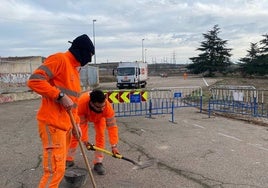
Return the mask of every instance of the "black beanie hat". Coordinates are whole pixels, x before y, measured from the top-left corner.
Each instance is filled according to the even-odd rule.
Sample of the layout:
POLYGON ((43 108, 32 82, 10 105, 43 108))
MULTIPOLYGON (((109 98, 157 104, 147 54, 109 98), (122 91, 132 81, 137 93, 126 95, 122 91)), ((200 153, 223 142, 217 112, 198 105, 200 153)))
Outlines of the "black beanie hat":
POLYGON ((74 55, 78 62, 79 61, 81 65, 82 66, 83 66, 87 64, 89 62, 91 62, 91 54, 95 55, 95 48, 92 42, 89 37, 85 34, 82 35, 74 39, 70 48, 69 49, 70 52, 74 55))

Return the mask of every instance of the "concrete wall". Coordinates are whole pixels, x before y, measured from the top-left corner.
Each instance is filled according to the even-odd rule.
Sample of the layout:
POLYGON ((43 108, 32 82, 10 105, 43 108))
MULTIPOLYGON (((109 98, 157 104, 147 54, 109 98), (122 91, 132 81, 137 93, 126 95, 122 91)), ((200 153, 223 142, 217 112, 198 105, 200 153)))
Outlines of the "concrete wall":
POLYGON ((0 57, 0 93, 8 93, 13 92, 18 90, 23 91, 27 90, 26 82, 30 76, 32 72, 42 64, 44 58, 40 56, 31 56, 27 57, 8 57, 6 58, 0 57))
POLYGON ((34 92, 16 92, 14 93, 0 94, 0 104, 3 103, 19 101, 24 100, 37 99, 41 97, 41 96, 37 94, 34 92))
POLYGON ((39 67, 42 63, 44 58, 40 56, 31 56, 29 57, 18 57, 10 58, 12 57, 6 58, 0 58, 0 74, 5 74, 22 73, 32 73, 32 71, 39 67))

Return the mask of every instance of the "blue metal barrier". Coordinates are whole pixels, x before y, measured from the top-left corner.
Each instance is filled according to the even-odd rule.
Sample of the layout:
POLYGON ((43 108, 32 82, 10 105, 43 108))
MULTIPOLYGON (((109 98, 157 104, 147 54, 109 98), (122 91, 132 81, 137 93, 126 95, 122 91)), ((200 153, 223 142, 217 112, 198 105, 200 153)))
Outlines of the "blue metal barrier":
POLYGON ((208 110, 208 114, 210 118, 212 112, 230 113, 250 116, 255 117, 259 117, 268 118, 268 104, 264 102, 268 99, 268 90, 258 90, 254 88, 243 88, 239 87, 235 88, 226 88, 220 87, 222 88, 211 88, 212 97, 209 101, 208 110))
POLYGON ((112 104, 115 111, 116 117, 141 116, 149 117, 150 119, 153 115, 166 114, 171 114, 171 122, 175 122, 174 113, 174 109, 178 108, 189 107, 198 107, 201 113, 202 105, 202 88, 194 86, 192 87, 183 87, 161 88, 156 88, 149 90, 116 90, 104 91, 107 97, 112 104))

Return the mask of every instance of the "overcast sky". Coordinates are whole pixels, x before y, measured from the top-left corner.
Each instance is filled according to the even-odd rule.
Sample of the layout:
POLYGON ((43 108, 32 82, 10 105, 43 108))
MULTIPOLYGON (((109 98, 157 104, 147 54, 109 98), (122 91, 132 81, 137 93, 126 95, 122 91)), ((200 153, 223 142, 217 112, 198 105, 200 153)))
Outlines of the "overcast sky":
POLYGON ((261 36, 268 33, 268 0, 190 0, 186 1, 178 0, 0 0, 0 22, 1 26, 0 35, 0 57, 17 56, 47 56, 53 53, 66 51, 70 45, 67 41, 72 41, 77 35, 86 34, 93 40, 93 20, 95 19, 94 25, 95 31, 96 55, 97 63, 120 61, 138 61, 142 60, 142 45, 144 48, 144 59, 150 63, 159 63, 163 62, 174 63, 190 63, 189 58, 197 55, 201 52, 196 50, 204 39, 202 34, 206 33, 210 30, 217 24, 221 30, 219 37, 224 40, 229 40, 226 47, 234 49, 231 52, 232 56, 231 60, 236 61, 240 58, 245 56, 249 48, 251 42, 259 42, 263 37, 261 36))

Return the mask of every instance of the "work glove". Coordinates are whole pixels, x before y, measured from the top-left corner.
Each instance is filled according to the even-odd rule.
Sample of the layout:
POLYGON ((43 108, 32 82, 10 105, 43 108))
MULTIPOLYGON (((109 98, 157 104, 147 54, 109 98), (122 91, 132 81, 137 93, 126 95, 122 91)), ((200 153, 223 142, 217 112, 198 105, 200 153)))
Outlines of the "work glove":
POLYGON ((92 144, 88 142, 84 142, 85 147, 86 145, 87 150, 94 150, 92 151, 96 150, 94 148, 94 144, 92 144))
POLYGON ((82 133, 81 129, 79 125, 76 125, 78 133, 78 135, 74 126, 72 130, 72 135, 78 140, 81 138, 82 134, 82 133))
POLYGON ((117 145, 112 145, 111 148, 113 155, 113 157, 116 157, 116 155, 120 155, 119 151, 117 147, 117 145))

